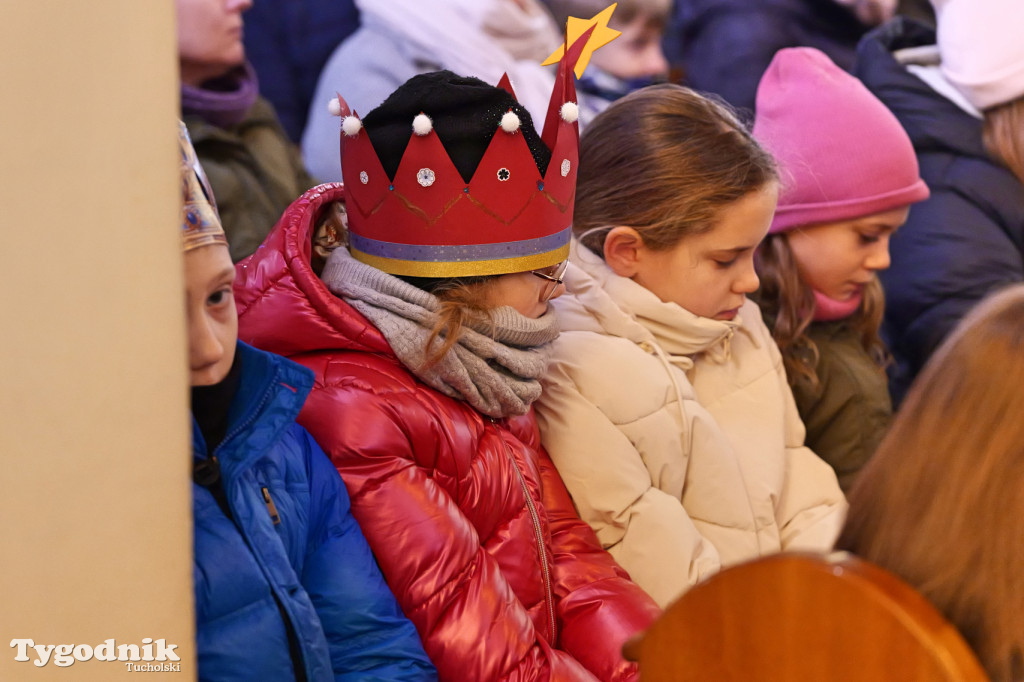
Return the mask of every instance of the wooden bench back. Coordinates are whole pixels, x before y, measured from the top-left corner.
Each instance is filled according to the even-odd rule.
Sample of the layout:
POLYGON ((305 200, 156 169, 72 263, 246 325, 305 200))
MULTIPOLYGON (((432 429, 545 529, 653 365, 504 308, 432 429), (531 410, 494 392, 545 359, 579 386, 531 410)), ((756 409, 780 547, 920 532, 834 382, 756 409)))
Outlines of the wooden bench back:
POLYGON ((626 644, 625 656, 640 662, 641 682, 876 682, 888 680, 903 682, 984 682, 988 679, 971 650, 953 626, 912 587, 880 568, 843 552, 828 556, 783 553, 726 569, 683 594, 641 638, 626 644))

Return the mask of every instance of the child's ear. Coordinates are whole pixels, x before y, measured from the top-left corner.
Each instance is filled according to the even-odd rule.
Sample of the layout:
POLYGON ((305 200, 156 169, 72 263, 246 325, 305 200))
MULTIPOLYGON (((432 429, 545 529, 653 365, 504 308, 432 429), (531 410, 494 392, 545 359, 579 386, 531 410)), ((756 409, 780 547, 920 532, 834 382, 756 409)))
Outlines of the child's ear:
POLYGON ((634 228, 623 226, 617 226, 608 232, 604 241, 604 258, 607 264, 617 275, 630 278, 636 275, 641 254, 645 247, 641 236, 634 228))

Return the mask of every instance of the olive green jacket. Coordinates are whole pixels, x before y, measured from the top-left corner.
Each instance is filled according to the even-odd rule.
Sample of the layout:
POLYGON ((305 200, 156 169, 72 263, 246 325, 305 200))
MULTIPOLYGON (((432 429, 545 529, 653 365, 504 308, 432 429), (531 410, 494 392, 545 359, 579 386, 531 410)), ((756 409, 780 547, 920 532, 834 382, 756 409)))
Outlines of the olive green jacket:
POLYGON ((240 124, 224 129, 218 128, 193 115, 184 118, 199 160, 209 180, 228 241, 232 260, 237 262, 255 251, 276 223, 285 209, 303 192, 318 183, 305 169, 297 149, 290 141, 279 122, 271 105, 260 96, 240 124))
POLYGON ((891 421, 892 411, 886 376, 864 349, 857 335, 844 320, 833 322, 813 322, 809 329, 809 337, 816 344, 819 354, 817 373, 820 382, 817 391, 801 380, 792 387, 799 413, 806 427, 806 444, 834 468, 843 491, 848 493, 857 474, 875 452, 891 421))

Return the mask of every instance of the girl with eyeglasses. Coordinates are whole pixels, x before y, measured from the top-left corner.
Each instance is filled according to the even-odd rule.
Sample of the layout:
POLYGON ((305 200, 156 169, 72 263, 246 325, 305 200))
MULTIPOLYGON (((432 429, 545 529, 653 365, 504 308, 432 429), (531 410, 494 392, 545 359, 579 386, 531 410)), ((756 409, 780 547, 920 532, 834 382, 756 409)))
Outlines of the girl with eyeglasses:
POLYGON ((658 85, 627 95, 596 117, 582 133, 574 228, 577 239, 565 278, 569 293, 555 302, 562 334, 553 344, 552 359, 537 410, 543 440, 582 517, 592 525, 601 543, 662 607, 723 566, 781 550, 828 550, 838 532, 846 505, 832 469, 808 449, 779 352, 755 304, 746 298, 759 287, 753 256, 770 225, 780 186, 775 163, 725 107, 678 85, 658 85))
POLYGON ((549 349, 558 332, 549 302, 562 294, 575 182, 576 136, 570 104, 560 100, 544 131, 557 131, 552 141, 537 135, 529 115, 508 90, 444 71, 414 77, 361 120, 337 100, 333 109, 342 115, 343 184, 320 185, 296 201, 260 250, 241 266, 237 286, 241 336, 255 345, 278 351, 313 369, 317 379, 300 421, 325 449, 347 484, 355 514, 402 609, 417 628, 441 680, 636 680, 638 669, 620 656, 622 642, 651 623, 658 607, 611 558, 578 515, 540 441, 532 406, 540 394, 549 349))

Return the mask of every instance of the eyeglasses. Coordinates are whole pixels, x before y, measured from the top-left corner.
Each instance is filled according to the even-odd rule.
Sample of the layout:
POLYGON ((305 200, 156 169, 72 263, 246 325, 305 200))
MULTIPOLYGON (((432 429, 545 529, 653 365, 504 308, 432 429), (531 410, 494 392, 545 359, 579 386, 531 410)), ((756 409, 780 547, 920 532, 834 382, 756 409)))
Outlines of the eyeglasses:
POLYGON ((563 283, 563 278, 568 264, 567 260, 555 265, 553 272, 531 271, 531 274, 547 281, 542 302, 546 303, 551 299, 558 287, 563 283))

